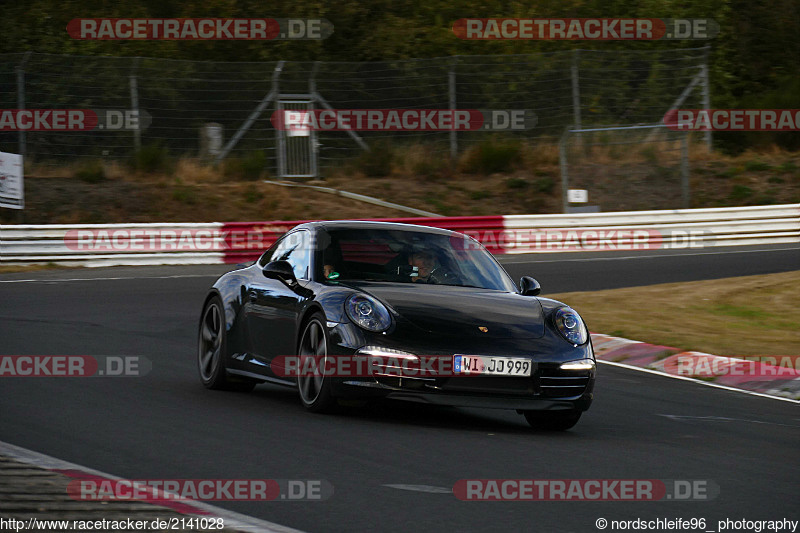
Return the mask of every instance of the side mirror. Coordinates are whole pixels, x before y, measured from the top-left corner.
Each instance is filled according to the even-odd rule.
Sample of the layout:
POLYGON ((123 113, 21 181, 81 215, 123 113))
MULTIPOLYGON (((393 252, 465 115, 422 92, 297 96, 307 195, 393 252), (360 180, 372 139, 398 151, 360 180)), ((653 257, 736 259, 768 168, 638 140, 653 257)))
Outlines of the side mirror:
POLYGON ((277 261, 272 261, 265 265, 262 271, 264 276, 271 279, 277 279, 292 285, 297 283, 297 281, 292 267, 289 262, 282 260, 277 261))
POLYGON ((520 280, 520 294, 527 296, 535 296, 540 294, 541 290, 541 286, 537 280, 529 276, 523 276, 520 280))

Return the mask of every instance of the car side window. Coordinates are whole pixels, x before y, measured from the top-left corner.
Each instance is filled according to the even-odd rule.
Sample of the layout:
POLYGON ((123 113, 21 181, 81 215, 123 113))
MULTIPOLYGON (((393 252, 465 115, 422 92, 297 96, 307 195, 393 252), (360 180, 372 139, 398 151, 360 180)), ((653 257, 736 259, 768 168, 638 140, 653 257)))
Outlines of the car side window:
POLYGON ((276 242, 266 251, 261 256, 258 261, 259 266, 262 268, 271 261, 271 257, 273 256, 276 249, 280 242, 276 242))
POLYGON ((289 262, 297 279, 309 279, 311 251, 309 243, 310 239, 308 231, 300 230, 289 234, 282 238, 277 244, 271 254, 267 253, 262 259, 263 262, 261 266, 265 266, 268 262, 282 260, 289 262))

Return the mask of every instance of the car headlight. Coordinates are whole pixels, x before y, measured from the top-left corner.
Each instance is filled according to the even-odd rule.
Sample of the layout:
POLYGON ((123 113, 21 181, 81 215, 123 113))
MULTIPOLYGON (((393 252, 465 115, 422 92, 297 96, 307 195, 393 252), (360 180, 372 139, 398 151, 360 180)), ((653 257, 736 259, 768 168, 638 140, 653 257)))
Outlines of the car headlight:
POLYGON ((561 364, 559 368, 562 370, 594 370, 596 366, 595 362, 591 359, 582 359, 580 360, 567 362, 561 364))
POLYGON ((364 329, 374 332, 380 332, 388 329, 391 324, 391 318, 389 313, 385 306, 375 299, 369 296, 362 294, 354 294, 348 298, 345 304, 346 315, 356 324, 364 329))
POLYGON ((588 332, 583 321, 576 311, 568 307, 564 307, 557 310, 554 316, 554 320, 559 333, 569 342, 577 345, 584 344, 588 339, 588 332))

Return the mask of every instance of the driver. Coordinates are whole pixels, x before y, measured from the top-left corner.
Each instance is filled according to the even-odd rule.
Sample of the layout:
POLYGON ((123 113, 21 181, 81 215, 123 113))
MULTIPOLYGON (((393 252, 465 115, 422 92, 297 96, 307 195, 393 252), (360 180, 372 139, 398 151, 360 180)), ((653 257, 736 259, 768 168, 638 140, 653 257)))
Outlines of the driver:
POLYGON ((436 260, 433 254, 427 251, 416 251, 411 253, 408 260, 410 265, 418 268, 418 275, 411 278, 412 282, 428 282, 431 274, 436 268, 436 260))

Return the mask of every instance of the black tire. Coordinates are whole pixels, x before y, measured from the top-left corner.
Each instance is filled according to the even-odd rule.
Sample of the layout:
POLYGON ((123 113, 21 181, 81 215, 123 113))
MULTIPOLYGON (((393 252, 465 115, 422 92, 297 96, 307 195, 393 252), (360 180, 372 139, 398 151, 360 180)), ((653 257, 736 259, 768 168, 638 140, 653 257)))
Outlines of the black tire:
POLYGON ((575 426, 583 413, 576 410, 554 411, 529 411, 523 413, 527 421, 533 428, 552 431, 565 431, 575 426))
POLYGON ((226 334, 224 309, 222 301, 218 296, 214 296, 207 303, 202 312, 198 332, 198 356, 197 361, 200 380, 207 389, 249 392, 257 385, 254 381, 242 379, 231 379, 228 375, 225 365, 224 356, 226 352, 226 334))
MULTIPOLYGON (((323 372, 316 372, 314 376, 297 378, 299 395, 303 406, 308 410, 315 413, 329 413, 335 411, 338 406, 337 400, 331 392, 330 378, 325 376, 323 372)), ((314 313, 304 325, 298 344, 298 355, 303 356, 312 356, 319 359, 317 367, 323 366, 328 353, 329 342, 325 324, 325 317, 320 313, 314 313)))

